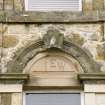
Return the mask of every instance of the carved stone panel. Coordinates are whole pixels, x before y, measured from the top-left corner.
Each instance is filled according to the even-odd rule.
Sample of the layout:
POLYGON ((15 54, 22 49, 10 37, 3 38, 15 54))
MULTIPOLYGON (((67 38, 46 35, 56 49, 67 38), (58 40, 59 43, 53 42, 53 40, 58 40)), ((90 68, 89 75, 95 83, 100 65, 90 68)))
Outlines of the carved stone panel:
POLYGON ((30 77, 30 79, 29 84, 33 85, 42 86, 74 86, 80 83, 78 82, 77 78, 77 74, 81 72, 82 72, 82 68, 78 62, 72 57, 70 55, 68 56, 67 54, 59 52, 46 52, 48 53, 43 53, 39 54, 28 63, 26 68, 24 70, 25 73, 29 73, 30 77))

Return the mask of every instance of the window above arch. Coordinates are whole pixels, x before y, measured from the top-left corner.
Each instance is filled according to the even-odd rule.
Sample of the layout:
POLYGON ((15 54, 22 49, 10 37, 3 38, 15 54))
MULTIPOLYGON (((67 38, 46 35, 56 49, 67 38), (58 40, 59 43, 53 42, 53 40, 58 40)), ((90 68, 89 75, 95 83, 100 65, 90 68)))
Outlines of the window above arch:
POLYGON ((82 0, 25 0, 25 9, 28 11, 81 11, 82 9, 82 0))

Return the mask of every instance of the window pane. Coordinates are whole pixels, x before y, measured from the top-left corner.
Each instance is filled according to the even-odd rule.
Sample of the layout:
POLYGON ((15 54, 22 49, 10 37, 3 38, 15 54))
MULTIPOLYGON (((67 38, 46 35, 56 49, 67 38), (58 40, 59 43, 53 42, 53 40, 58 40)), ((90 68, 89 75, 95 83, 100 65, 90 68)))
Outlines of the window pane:
POLYGON ((26 10, 35 11, 48 11, 46 10, 50 11, 48 10, 52 11, 56 10, 67 11, 80 11, 81 9, 81 2, 82 4, 81 0, 26 0, 26 10))
POLYGON ((80 105, 80 94, 27 94, 26 97, 26 105, 80 105))

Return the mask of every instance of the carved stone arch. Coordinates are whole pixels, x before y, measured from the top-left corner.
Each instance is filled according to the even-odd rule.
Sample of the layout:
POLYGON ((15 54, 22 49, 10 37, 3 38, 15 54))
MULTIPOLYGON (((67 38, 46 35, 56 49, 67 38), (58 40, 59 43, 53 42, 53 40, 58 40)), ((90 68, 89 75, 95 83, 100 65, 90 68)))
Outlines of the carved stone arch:
POLYGON ((42 52, 44 52, 48 50, 49 49, 53 49, 54 47, 66 53, 71 56, 78 61, 81 66, 83 69, 84 73, 97 72, 99 72, 98 68, 97 68, 95 63, 89 55, 82 49, 78 46, 69 41, 68 42, 65 38, 62 45, 62 47, 53 46, 50 48, 51 47, 47 48, 45 46, 44 40, 39 39, 39 41, 38 39, 35 43, 28 46, 26 46, 28 47, 17 52, 15 56, 14 56, 12 61, 7 64, 8 68, 7 72, 10 73, 23 73, 23 71, 29 61, 33 59, 36 55, 42 52))

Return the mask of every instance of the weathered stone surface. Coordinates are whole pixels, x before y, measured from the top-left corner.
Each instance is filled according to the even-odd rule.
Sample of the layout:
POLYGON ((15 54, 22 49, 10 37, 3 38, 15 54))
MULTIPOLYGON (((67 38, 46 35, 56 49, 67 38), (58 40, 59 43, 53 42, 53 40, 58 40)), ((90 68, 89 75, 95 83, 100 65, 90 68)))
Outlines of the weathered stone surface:
POLYGON ((78 86, 80 85, 78 80, 77 77, 77 73, 84 72, 77 60, 72 57, 73 56, 68 56, 67 54, 63 53, 60 52, 56 50, 56 52, 52 50, 52 52, 48 52, 39 54, 36 56, 29 62, 24 70, 24 74, 25 73, 29 74, 30 79, 31 79, 28 85, 33 85, 37 84, 37 86, 78 86), (40 65, 42 66, 39 66, 40 65))
POLYGON ((52 27, 50 27, 46 33, 43 38, 45 44, 45 48, 52 48, 50 47, 62 48, 63 44, 64 36, 64 34, 60 33, 59 30, 55 29, 52 27), (58 40, 59 40, 59 41, 58 42, 58 40))
POLYGON ((105 21, 104 23, 104 42, 105 40, 105 21))
POLYGON ((24 1, 25 0, 14 0, 14 5, 15 11, 22 11, 24 8, 24 4, 25 6, 24 1))
MULTIPOLYGON (((14 40, 13 43, 9 40, 5 41, 6 43, 4 47, 6 48, 4 50, 3 48, 3 56, 2 61, 3 73, 6 72, 7 68, 7 62, 10 62, 13 58, 13 56, 18 55, 17 51, 18 52, 23 49, 28 48, 26 47, 34 43, 35 43, 36 40, 40 38, 41 40, 46 33, 49 28, 49 27, 53 27, 58 30, 59 30, 60 33, 64 34, 64 37, 73 43, 74 43, 82 47, 87 45, 91 50, 87 50, 90 52, 88 53, 92 53, 94 60, 97 60, 95 55, 97 55, 98 54, 94 54, 93 49, 97 48, 92 47, 92 50, 90 44, 94 42, 97 42, 93 45, 96 46, 97 43, 101 43, 101 40, 102 42, 104 37, 103 32, 103 25, 101 24, 69 24, 45 24, 41 25, 33 24, 4 24, 3 27, 4 38, 6 36, 8 40, 12 35, 13 39, 15 38, 15 42, 14 40), (9 48, 7 50, 6 46, 7 47, 9 48), (88 41, 88 45, 87 43, 88 41), (7 42, 8 41, 10 42, 7 42)), ((28 52, 28 49, 27 50, 28 52)), ((102 55, 103 57, 103 54, 102 55)))
POLYGON ((8 74, 4 73, 0 73, 0 84, 1 82, 0 88, 0 92, 13 92, 11 91, 17 92, 21 92, 22 90, 22 86, 18 84, 22 84, 26 82, 28 78, 28 74, 21 74, 17 73, 19 74, 15 73, 8 73, 10 74, 6 73, 8 74), (14 84, 14 83, 18 85, 17 86, 15 85, 11 85, 13 84, 14 84), (2 85, 4 84, 8 83, 7 84, 9 85, 2 85), (10 87, 8 90, 7 88, 10 86, 10 87), (19 86, 18 87, 18 88, 15 87, 19 86), (13 87, 13 89, 10 88, 13 87), (3 90, 4 89, 6 90, 3 90))
POLYGON ((105 62, 105 42, 104 42, 100 44, 97 44, 96 48, 97 54, 96 59, 99 60, 104 60, 105 62))
POLYGON ((1 70, 1 61, 2 57, 1 56, 2 52, 2 48, 0 46, 0 72, 1 70))
POLYGON ((93 0, 83 0, 83 10, 84 12, 88 11, 92 11, 93 9, 93 0))
POLYGON ((0 24, 0 47, 2 47, 2 24, 0 24))
POLYGON ((53 12, 26 12, 22 11, 24 12, 18 11, 0 11, 0 20, 1 22, 14 23, 40 23, 38 22, 43 23, 87 23, 91 22, 92 23, 97 22, 101 22, 103 21, 104 23, 105 19, 105 11, 103 10, 96 10, 92 11, 86 11, 85 13, 83 12, 57 12, 59 11, 53 12))
POLYGON ((92 22, 90 21, 94 22, 102 20, 100 19, 99 18, 99 13, 98 15, 97 11, 88 11, 87 14, 83 14, 82 12, 56 12, 58 11, 54 12, 12 12, 8 11, 10 12, 6 12, 6 20, 4 21, 12 23, 11 22, 25 23, 23 22, 30 23, 34 22, 37 23, 41 22, 46 23, 44 22, 48 23, 46 22, 54 23, 59 23, 57 22, 66 23, 72 22, 70 23, 75 22, 92 22))
POLYGON ((13 4, 13 0, 4 0, 4 9, 7 10, 13 10, 13 6, 14 8, 13 4))
POLYGON ((95 60, 105 60, 105 55, 104 46, 104 42, 100 42, 98 43, 95 41, 87 41, 83 46, 83 48, 87 49, 92 55, 95 60))
POLYGON ((5 13, 2 11, 0 11, 0 21, 1 23, 5 21, 6 19, 5 13))
POLYGON ((3 38, 3 48, 8 48, 16 46, 18 42, 18 38, 15 37, 17 36, 9 35, 4 35, 3 38))
POLYGON ((100 10, 104 9, 104 0, 93 0, 93 9, 96 10, 100 10))
POLYGON ((1 65, 2 53, 2 24, 0 24, 0 71, 1 73, 1 69, 2 63, 1 65))
POLYGON ((105 12, 104 10, 98 11, 94 10, 96 11, 86 11, 85 13, 83 12, 57 12, 59 11, 53 12, 26 12, 22 11, 24 12, 18 11, 0 11, 0 21, 4 22, 13 23, 40 23, 38 22, 45 23, 78 23, 82 22, 80 23, 96 22, 100 22, 105 21, 105 12))
POLYGON ((1 96, 1 105, 11 105, 11 93, 2 93, 1 96))
POLYGON ((23 101, 22 98, 23 100, 22 96, 23 98, 22 93, 12 93, 12 98, 11 105, 22 105, 23 101))
POLYGON ((93 59, 98 63, 96 64, 100 66, 100 70, 103 72, 105 72, 105 42, 101 42, 91 41, 87 41, 83 46, 83 47, 88 53, 88 50, 91 54, 93 58, 93 59))
POLYGON ((101 24, 87 24, 81 25, 83 24, 78 24, 76 25, 69 25, 65 26, 65 31, 66 29, 65 33, 65 37, 66 36, 72 40, 70 41, 74 41, 72 42, 76 43, 80 45, 84 45, 82 44, 89 40, 94 41, 102 41, 103 39, 103 35, 104 37, 103 32, 103 28, 101 24))
POLYGON ((4 9, 3 8, 3 0, 0 0, 0 10, 4 9))

